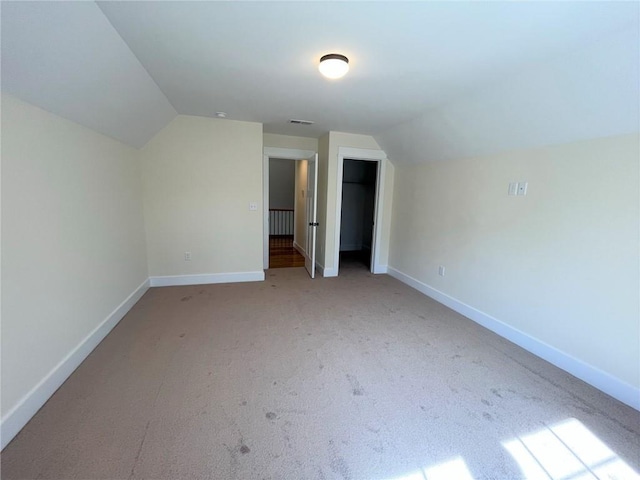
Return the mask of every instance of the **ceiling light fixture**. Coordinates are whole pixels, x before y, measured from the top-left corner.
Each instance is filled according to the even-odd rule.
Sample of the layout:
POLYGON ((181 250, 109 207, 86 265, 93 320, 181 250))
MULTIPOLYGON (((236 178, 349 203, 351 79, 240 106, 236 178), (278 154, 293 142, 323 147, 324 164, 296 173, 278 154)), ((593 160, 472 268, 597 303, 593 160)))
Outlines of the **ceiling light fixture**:
POLYGON ((218 118, 225 118, 227 117, 227 113, 225 112, 219 111, 221 112, 215 112, 215 116, 218 118))
POLYGON ((319 65, 319 70, 323 76, 332 79, 337 79, 343 77, 349 70, 349 61, 346 56, 339 54, 331 53, 333 54, 328 54, 321 57, 319 65))
POLYGON ((297 119, 290 119, 289 122, 291 124, 295 124, 308 126, 309 125, 313 125, 314 123, 313 121, 297 119))

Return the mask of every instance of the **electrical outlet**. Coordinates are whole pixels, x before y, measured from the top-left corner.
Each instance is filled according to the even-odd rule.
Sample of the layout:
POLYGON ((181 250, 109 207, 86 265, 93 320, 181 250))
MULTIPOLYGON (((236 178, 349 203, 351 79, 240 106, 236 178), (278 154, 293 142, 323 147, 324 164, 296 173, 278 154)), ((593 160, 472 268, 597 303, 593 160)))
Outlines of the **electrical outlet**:
POLYGON ((441 265, 440 264, 438 271, 439 275, 441 276, 445 276, 445 267, 441 265))
POLYGON ((191 252, 185 252, 184 255, 184 260, 187 261, 191 261, 191 252))
POLYGON ((249 210, 252 211, 256 211, 258 210, 258 206, 256 202, 250 202, 249 205, 249 210))

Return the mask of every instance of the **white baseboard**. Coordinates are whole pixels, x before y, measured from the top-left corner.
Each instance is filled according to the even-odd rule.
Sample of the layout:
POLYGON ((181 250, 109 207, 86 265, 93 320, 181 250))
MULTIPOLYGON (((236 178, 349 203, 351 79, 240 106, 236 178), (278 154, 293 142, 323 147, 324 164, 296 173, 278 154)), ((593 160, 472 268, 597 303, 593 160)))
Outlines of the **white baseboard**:
POLYGON ((384 274, 388 273, 388 266, 386 265, 374 265, 374 268, 373 273, 376 274, 384 274))
POLYGON ((167 276, 153 276, 149 278, 151 287, 180 286, 205 284, 228 283, 259 281, 264 281, 265 277, 264 271, 237 272, 208 274, 183 275, 167 276))
POLYGON ((338 275, 338 270, 335 268, 326 268, 322 267, 321 269, 323 278, 324 277, 337 277, 338 275))
POLYGON ((316 270, 319 276, 324 277, 336 277, 338 274, 337 270, 333 268, 326 268, 325 266, 318 262, 316 262, 316 270))
POLYGON ((515 328, 438 290, 394 268, 389 266, 388 274, 459 313, 543 359, 562 369, 589 384, 637 410, 640 410, 640 389, 633 386, 601 370, 515 328))
POLYGON ((0 429, 0 442, 2 450, 8 444, 65 381, 117 324, 150 287, 148 278, 137 288, 63 359, 2 418, 0 429))
POLYGON ((293 247, 303 256, 305 256, 305 252, 304 248, 303 248, 294 241, 293 243, 293 247))

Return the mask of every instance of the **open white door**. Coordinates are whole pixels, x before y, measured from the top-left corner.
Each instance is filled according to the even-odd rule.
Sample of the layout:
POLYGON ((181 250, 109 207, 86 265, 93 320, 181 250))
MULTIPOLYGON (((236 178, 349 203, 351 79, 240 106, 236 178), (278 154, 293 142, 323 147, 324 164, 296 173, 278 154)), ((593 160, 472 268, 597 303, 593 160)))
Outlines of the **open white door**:
POLYGON ((317 153, 308 159, 307 178, 306 212, 307 228, 305 256, 305 267, 312 279, 315 277, 316 249, 316 232, 318 224, 317 221, 317 183, 318 157, 317 153))

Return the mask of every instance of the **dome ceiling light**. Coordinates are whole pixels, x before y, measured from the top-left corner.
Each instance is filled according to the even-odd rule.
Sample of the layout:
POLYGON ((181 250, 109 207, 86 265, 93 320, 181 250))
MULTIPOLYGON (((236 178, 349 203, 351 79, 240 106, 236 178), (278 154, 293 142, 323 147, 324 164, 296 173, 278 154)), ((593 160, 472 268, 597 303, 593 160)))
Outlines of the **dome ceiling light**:
POLYGON ((328 54, 321 57, 319 65, 319 70, 324 77, 331 79, 337 79, 342 77, 349 71, 349 61, 347 57, 341 54, 331 53, 333 54, 328 54))

